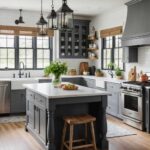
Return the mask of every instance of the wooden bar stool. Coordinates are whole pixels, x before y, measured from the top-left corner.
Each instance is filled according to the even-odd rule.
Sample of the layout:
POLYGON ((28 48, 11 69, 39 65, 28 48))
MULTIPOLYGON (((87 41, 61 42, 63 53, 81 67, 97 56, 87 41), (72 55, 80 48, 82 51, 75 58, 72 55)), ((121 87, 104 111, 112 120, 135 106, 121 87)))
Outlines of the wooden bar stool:
POLYGON ((78 116, 66 117, 64 119, 64 125, 62 139, 61 150, 65 147, 68 149, 66 150, 74 150, 84 148, 90 148, 90 147, 94 149, 92 150, 97 150, 95 138, 94 124, 93 124, 96 119, 96 118, 90 115, 82 115, 78 116), (84 124, 85 126, 85 139, 81 139, 73 140, 74 130, 74 125, 78 125, 80 124, 84 124), (90 125, 90 129, 92 138, 92 142, 89 144, 87 144, 88 135, 88 131, 87 130, 88 124, 90 125), (67 127, 69 126, 70 130, 69 139, 69 141, 65 141, 67 127), (78 146, 73 146, 74 143, 81 143, 79 142, 84 142, 86 143, 78 146))

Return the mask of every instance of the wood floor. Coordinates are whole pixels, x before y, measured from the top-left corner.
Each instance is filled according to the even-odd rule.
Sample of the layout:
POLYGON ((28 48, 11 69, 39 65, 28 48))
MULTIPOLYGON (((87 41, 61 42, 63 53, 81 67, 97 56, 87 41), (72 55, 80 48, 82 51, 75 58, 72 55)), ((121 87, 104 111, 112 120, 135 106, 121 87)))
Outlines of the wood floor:
MULTIPOLYGON (((16 123, 0 124, 0 150, 43 150, 42 148, 30 134, 24 131, 24 123, 22 122, 20 123, 16 123)), ((119 125, 127 129, 133 130, 137 135, 123 137, 117 138, 112 138, 108 139, 109 141, 109 150, 150 150, 150 135, 140 131, 132 128, 124 124, 120 121, 119 120, 109 116, 108 118, 109 120, 110 121, 119 125)))

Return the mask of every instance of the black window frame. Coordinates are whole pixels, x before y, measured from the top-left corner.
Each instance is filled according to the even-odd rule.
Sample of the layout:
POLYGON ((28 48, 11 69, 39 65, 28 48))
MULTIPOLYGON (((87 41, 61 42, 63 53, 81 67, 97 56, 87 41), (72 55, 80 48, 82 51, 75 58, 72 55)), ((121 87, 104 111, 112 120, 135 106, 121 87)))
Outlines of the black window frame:
MULTIPOLYGON (((115 53, 115 48, 124 48, 122 46, 120 47, 115 47, 115 42, 116 42, 115 38, 116 40, 115 36, 118 36, 117 35, 113 36, 112 37, 112 48, 105 48, 106 41, 105 43, 106 39, 106 36, 105 38, 101 38, 101 46, 102 44, 101 53, 101 66, 102 70, 111 70, 108 68, 104 68, 104 56, 103 58, 104 54, 104 50, 107 49, 111 49, 111 63, 114 63, 115 53)), ((123 63, 123 69, 120 71, 125 71, 125 63, 123 63)), ((112 70, 115 70, 114 66, 113 68, 112 66, 112 70)), ((122 35, 123 34, 118 34, 118 35, 122 35)))
MULTIPOLYGON (((18 70, 19 68, 19 36, 14 36, 14 47, 13 47, 15 51, 14 50, 15 55, 14 53, 15 57, 15 68, 0 68, 0 70, 5 70, 3 71, 8 70, 18 70)), ((33 57, 33 68, 25 68, 25 70, 42 70, 45 68, 37 68, 37 48, 36 44, 37 40, 36 42, 37 38, 36 37, 32 37, 32 41, 33 57)), ((53 37, 49 37, 49 42, 50 58, 50 63, 53 59, 53 50, 52 52, 53 48, 53 37)))

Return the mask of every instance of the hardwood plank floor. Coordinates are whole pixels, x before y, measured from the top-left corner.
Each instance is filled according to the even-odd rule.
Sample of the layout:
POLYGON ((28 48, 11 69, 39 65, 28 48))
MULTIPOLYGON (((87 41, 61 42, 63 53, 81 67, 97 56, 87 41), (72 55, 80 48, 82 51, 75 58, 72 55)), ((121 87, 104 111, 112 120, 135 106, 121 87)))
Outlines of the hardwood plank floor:
MULTIPOLYGON (((22 122, 18 123, 14 123, 0 124, 0 150, 43 150, 43 149, 29 133, 25 132, 24 127, 24 123, 22 122)), ((145 133, 128 126, 124 124, 119 120, 110 116, 108 116, 108 119, 109 121, 117 124, 124 128, 131 130, 133 130, 137 135, 123 137, 115 138, 109 138, 109 150, 150 150, 150 134, 145 133)))

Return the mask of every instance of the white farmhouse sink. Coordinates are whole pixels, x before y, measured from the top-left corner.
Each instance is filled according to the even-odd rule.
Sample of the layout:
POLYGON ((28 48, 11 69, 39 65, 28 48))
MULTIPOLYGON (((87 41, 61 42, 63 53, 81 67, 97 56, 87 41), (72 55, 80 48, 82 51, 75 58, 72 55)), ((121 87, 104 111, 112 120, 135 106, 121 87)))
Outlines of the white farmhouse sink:
POLYGON ((12 79, 11 82, 11 89, 14 90, 18 90, 25 89, 23 86, 23 84, 29 84, 34 83, 38 83, 38 79, 32 78, 15 78, 17 79, 12 79))

